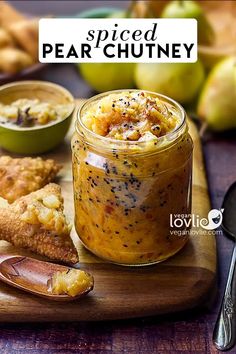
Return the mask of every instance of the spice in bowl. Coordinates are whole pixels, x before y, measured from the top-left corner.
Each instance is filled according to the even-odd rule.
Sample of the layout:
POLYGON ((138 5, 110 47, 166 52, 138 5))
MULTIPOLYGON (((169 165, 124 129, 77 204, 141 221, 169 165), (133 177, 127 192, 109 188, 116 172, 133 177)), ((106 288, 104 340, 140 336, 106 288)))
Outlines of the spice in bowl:
POLYGON ((23 98, 15 101, 8 105, 0 103, 0 124, 5 124, 10 127, 14 126, 23 127, 28 127, 41 126, 52 123, 56 121, 63 120, 68 114, 71 109, 70 105, 66 104, 61 104, 53 105, 49 102, 43 102, 37 99, 29 99, 23 98))

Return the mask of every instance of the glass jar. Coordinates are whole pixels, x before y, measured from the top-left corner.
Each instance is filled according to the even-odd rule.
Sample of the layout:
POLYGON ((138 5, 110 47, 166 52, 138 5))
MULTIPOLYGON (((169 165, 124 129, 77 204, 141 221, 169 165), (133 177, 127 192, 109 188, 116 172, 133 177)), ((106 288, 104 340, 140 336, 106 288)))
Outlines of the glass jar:
MULTIPOLYGON (((191 214, 191 192, 192 156, 193 144, 188 132, 185 111, 178 103, 162 95, 149 92, 147 93, 160 99, 179 119, 180 123, 173 131, 159 138, 157 142, 126 141, 116 140, 98 135, 88 129, 82 121, 83 115, 93 104, 109 94, 123 91, 113 91, 98 95, 86 101, 79 110, 76 125, 76 131, 72 139, 75 216, 75 227, 80 239, 86 248, 96 255, 108 261, 119 264, 132 266, 154 264, 165 260, 179 251, 186 243, 188 236, 179 236, 171 233, 170 218, 171 214, 191 214)), ((136 90, 128 90, 132 92, 136 90)))

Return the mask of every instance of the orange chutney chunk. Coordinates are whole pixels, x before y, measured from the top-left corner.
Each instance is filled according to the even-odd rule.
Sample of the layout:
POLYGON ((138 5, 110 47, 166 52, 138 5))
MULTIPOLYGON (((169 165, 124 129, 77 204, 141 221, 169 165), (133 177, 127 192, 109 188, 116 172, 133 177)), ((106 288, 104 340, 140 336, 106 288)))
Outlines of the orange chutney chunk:
POLYGON ((157 97, 152 96, 146 92, 134 91, 131 92, 127 91, 126 92, 109 94, 98 101, 85 112, 83 119, 83 123, 88 129, 97 134, 106 137, 118 140, 133 141, 143 141, 156 139, 174 130, 174 129, 179 123, 179 119, 171 111, 164 102, 157 97))

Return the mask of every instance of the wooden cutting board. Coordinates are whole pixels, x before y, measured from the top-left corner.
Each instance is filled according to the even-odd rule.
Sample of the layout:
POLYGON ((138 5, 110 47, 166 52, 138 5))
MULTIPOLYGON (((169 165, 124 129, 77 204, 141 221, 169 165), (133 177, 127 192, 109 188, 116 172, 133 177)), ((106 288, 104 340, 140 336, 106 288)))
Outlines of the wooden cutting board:
MULTIPOLYGON (((81 300, 69 303, 55 303, 33 296, 0 283, 0 321, 4 322, 37 321, 89 321, 138 317, 161 314, 193 308, 203 303, 206 299, 210 290, 214 287, 214 283, 216 271, 216 248, 214 235, 206 234, 199 234, 191 237, 184 249, 169 260, 154 266, 133 268, 112 265, 101 260, 91 254, 80 245, 75 231, 73 231, 73 237, 79 250, 81 268, 85 269, 93 274, 95 281, 94 291, 81 300)), ((193 204, 193 212, 205 218, 210 210, 210 205, 199 137, 196 127, 190 122, 190 132, 194 142, 193 204)), ((74 127, 72 126, 65 143, 52 152, 43 156, 53 158, 64 165, 59 182, 61 186, 65 200, 66 211, 72 222, 73 218, 73 198, 72 185, 70 139, 74 127)), ((4 241, 0 241, 0 252, 13 252, 24 255, 35 256, 28 252, 17 249, 4 241)), ((0 150, 0 154, 7 153, 0 150)))

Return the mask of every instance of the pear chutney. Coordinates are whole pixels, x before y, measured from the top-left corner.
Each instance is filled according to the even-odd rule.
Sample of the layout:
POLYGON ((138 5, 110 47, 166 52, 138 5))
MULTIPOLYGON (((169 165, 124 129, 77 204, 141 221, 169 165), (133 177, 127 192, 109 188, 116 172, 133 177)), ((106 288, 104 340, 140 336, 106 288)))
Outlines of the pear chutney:
POLYGON ((114 91, 98 95, 90 99, 81 107, 76 124, 76 131, 72 139, 75 215, 75 227, 81 241, 91 252, 100 257, 111 262, 126 265, 147 265, 163 261, 176 253, 184 246, 188 239, 187 233, 181 236, 171 232, 170 225, 170 214, 191 214, 191 192, 192 154, 193 144, 188 132, 184 109, 174 101, 164 96, 145 91, 131 90, 129 91, 114 91))

